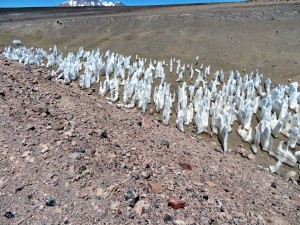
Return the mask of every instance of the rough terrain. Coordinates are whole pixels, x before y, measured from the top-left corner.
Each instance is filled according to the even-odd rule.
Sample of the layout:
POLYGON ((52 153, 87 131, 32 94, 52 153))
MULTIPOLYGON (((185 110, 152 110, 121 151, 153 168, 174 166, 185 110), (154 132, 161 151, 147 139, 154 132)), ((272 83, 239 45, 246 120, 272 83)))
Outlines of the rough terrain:
MULTIPOLYGON (((206 135, 200 137, 189 133, 183 134, 173 127, 166 127, 155 117, 141 114, 139 110, 126 110, 109 104, 91 91, 81 91, 75 83, 68 87, 55 80, 44 80, 47 71, 34 68, 29 72, 21 65, 0 58, 0 224, 292 224, 298 224, 300 217, 300 192, 298 175, 293 172, 280 176, 271 174, 266 167, 276 161, 267 159, 268 163, 263 166, 255 165, 261 156, 254 156, 246 146, 242 148, 237 145, 242 142, 231 137, 231 151, 227 154, 222 153, 216 139, 206 135)), ((66 12, 57 12, 52 9, 36 10, 30 9, 0 10, 0 47, 11 44, 12 39, 21 39, 24 45, 47 48, 56 44, 62 49, 75 51, 81 46, 87 49, 97 48, 106 49, 125 54, 167 60, 171 57, 179 58, 188 63, 192 62, 198 54, 205 65, 211 64, 213 72, 218 69, 228 70, 233 69, 249 72, 257 68, 276 83, 287 83, 288 79, 300 82, 300 41, 300 3, 268 4, 233 4, 156 7, 119 8, 114 10, 70 9, 66 12)))
MULTIPOLYGON (((257 69, 264 74, 264 78, 270 77, 273 84, 285 84, 289 82, 300 81, 300 44, 299 40, 300 28, 300 3, 294 1, 290 3, 246 3, 172 6, 160 7, 118 7, 113 9, 91 8, 69 8, 13 9, 0 9, 0 48, 10 44, 13 39, 20 39, 24 45, 48 49, 56 44, 58 48, 65 51, 76 51, 82 46, 87 50, 100 48, 101 51, 110 50, 121 54, 134 56, 137 54, 141 57, 169 61, 171 57, 179 58, 182 62, 187 64, 195 61, 196 56, 200 56, 200 61, 206 66, 211 65, 211 73, 221 69, 228 75, 230 70, 243 71, 248 74, 257 69)), ((241 138, 231 134, 229 142, 230 148, 236 148, 242 143, 241 138)), ((275 161, 268 161, 268 166, 275 161)))
POLYGON ((300 189, 298 183, 291 177, 284 178, 270 174, 268 170, 251 162, 252 155, 248 150, 237 149, 227 154, 221 153, 220 147, 215 143, 185 134, 172 127, 163 126, 160 121, 148 118, 137 111, 121 109, 109 104, 105 100, 80 90, 77 85, 66 86, 56 81, 45 80, 43 70, 35 69, 26 73, 24 66, 0 59, 0 111, 1 115, 0 134, 1 151, 0 158, 0 213, 0 224, 189 224, 297 224, 300 218, 300 189))

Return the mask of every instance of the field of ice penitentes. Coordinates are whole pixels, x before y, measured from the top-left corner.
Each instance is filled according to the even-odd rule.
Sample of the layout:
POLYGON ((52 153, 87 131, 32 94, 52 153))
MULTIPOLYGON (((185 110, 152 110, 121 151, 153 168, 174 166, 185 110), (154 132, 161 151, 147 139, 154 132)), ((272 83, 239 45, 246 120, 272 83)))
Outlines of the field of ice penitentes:
POLYGON ((293 82, 288 85, 282 84, 272 88, 270 79, 263 80, 263 75, 257 72, 242 76, 238 71, 230 71, 226 78, 222 70, 211 74, 210 66, 204 67, 199 61, 198 56, 192 64, 183 64, 179 59, 171 58, 168 62, 128 56, 108 51, 102 53, 100 50, 86 51, 81 47, 76 53, 69 52, 66 58, 55 46, 47 52, 39 48, 28 48, 24 47, 14 48, 9 46, 5 48, 2 54, 5 58, 24 64, 26 69, 30 69, 32 65, 49 68, 47 79, 62 79, 66 85, 79 79, 79 84, 83 89, 87 89, 99 82, 99 95, 121 107, 132 108, 136 107, 146 112, 149 104, 154 104, 157 112, 161 113, 163 124, 168 125, 171 117, 176 117, 176 126, 180 131, 184 132, 186 126, 190 125, 195 126, 196 133, 211 132, 217 135, 224 151, 227 152, 228 135, 232 130, 232 126, 235 122, 239 124, 237 131, 244 142, 248 141, 254 154, 261 150, 266 151, 278 160, 277 164, 270 167, 271 172, 276 172, 283 162, 293 167, 300 164, 300 92, 298 92, 298 82, 293 82), (172 80, 178 84, 174 91, 166 80, 172 80), (281 139, 277 147, 273 145, 273 139, 281 139))

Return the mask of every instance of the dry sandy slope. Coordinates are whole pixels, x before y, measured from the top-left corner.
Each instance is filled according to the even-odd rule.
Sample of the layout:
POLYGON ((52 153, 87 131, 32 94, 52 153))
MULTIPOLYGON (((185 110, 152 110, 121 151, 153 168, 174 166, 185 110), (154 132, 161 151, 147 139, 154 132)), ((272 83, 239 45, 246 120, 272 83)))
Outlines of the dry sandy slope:
MULTIPOLYGON (((0 47, 10 44, 13 39, 21 39, 23 43, 28 46, 42 47, 47 49, 55 44, 63 51, 66 45, 66 51, 77 51, 81 45, 88 50, 99 47, 103 52, 107 49, 123 54, 150 58, 169 61, 172 56, 181 59, 183 63, 193 63, 197 54, 206 67, 210 63, 212 74, 217 70, 223 69, 227 75, 230 70, 239 70, 249 74, 257 69, 267 77, 271 77, 273 84, 287 84, 289 79, 300 82, 300 44, 299 40, 300 28, 300 3, 287 3, 265 4, 243 3, 207 5, 192 5, 164 7, 123 7, 115 9, 83 8, 50 8, 34 10, 30 9, 17 9, 10 11, 0 10, 0 47)), ((229 139, 229 148, 236 148, 243 142, 233 131, 229 139)), ((275 163, 275 161, 267 161, 266 166, 275 163)), ((174 78, 167 81, 172 82, 176 86, 174 78)), ((265 155, 260 155, 259 158, 265 159, 265 155)))
POLYGON ((217 151, 216 144, 205 142, 195 137, 181 133, 175 128, 164 126, 156 120, 151 120, 134 110, 119 109, 100 98, 92 96, 87 92, 80 91, 76 85, 66 86, 56 81, 44 80, 44 72, 35 70, 27 74, 21 65, 0 59, 0 141, 1 145, 0 162, 0 224, 157 224, 298 224, 300 217, 299 199, 300 189, 297 183, 270 174, 264 168, 254 165, 234 151, 226 155, 217 151), (125 197, 128 191, 134 189, 139 192, 139 200, 137 204, 146 203, 141 217, 129 206, 130 202, 125 197), (168 206, 169 197, 180 198, 186 202, 185 208, 175 210, 168 206), (147 186, 152 182, 162 185, 162 190, 158 193, 152 193, 147 186), (56 202, 55 206, 46 206, 44 201, 52 197, 56 202), (8 219, 2 215, 10 211, 15 217, 8 219), (182 163, 189 164, 193 170, 184 170, 182 163), (163 145, 162 140, 169 141, 169 147, 163 145))

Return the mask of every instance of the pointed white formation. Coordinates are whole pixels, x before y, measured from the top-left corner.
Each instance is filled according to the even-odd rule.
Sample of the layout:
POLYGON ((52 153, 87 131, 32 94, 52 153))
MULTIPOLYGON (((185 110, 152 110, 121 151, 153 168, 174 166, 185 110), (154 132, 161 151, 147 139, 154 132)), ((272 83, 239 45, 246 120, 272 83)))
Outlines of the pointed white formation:
POLYGON ((249 130, 245 129, 242 129, 242 125, 240 125, 237 130, 237 132, 241 137, 244 142, 248 142, 248 143, 252 144, 253 139, 252 132, 252 128, 251 126, 249 130))
POLYGON ((271 148, 270 146, 269 153, 272 157, 273 156, 281 162, 285 163, 293 167, 294 166, 295 166, 297 162, 297 157, 288 149, 289 147, 289 143, 286 147, 286 149, 283 149, 283 141, 281 141, 278 146, 277 151, 273 150, 272 146, 271 148))
POLYGON ((40 67, 49 68, 48 78, 62 79, 66 85, 79 79, 79 84, 82 89, 87 89, 99 83, 99 94, 111 102, 117 102, 119 106, 130 108, 136 107, 146 112, 150 103, 154 104, 157 113, 161 113, 163 123, 168 126, 171 116, 176 118, 176 127, 184 133, 185 126, 194 125, 198 134, 211 131, 217 135, 225 153, 228 148, 228 137, 234 123, 238 123, 237 133, 241 136, 242 140, 248 143, 255 154, 261 149, 278 159, 278 164, 269 168, 275 173, 283 162, 293 167, 300 158, 300 151, 291 152, 288 147, 296 151, 300 143, 300 95, 298 83, 294 82, 288 85, 278 85, 273 88, 270 78, 263 81, 263 75, 256 72, 242 77, 238 71, 230 71, 227 81, 222 70, 215 72, 208 81, 211 71, 210 66, 200 65, 200 59, 197 55, 195 62, 190 64, 182 63, 180 59, 171 58, 169 65, 163 60, 142 59, 137 54, 133 61, 131 56, 124 56, 109 50, 104 53, 99 50, 85 51, 82 47, 75 53, 68 53, 65 58, 55 45, 48 53, 42 49, 22 47, 18 48, 6 47, 2 54, 6 58, 16 61, 28 67, 34 64, 40 67), (275 151, 272 146, 273 138, 279 138, 281 142, 275 151), (177 81, 178 89, 171 90, 170 78, 177 81), (287 148, 283 151, 283 136, 288 138, 287 148), (177 101, 177 110, 172 109, 176 99, 177 101))
POLYGON ((12 43, 13 44, 16 46, 21 45, 22 45, 21 41, 19 40, 13 40, 12 43))
POLYGON ((282 162, 278 160, 276 164, 277 165, 273 165, 269 166, 269 168, 271 172, 272 173, 276 173, 280 168, 282 164, 282 162))

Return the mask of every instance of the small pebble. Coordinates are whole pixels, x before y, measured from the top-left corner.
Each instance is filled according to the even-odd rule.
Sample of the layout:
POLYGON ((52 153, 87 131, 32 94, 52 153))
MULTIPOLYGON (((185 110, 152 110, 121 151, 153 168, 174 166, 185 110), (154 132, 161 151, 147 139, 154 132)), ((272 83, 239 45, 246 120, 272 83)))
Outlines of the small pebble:
POLYGON ((138 194, 137 190, 133 189, 129 189, 131 190, 128 190, 126 195, 125 196, 125 200, 129 200, 130 201, 129 205, 130 207, 134 207, 139 198, 139 192, 138 194))
POLYGON ((62 96, 58 94, 54 94, 53 98, 56 99, 60 99, 61 97, 62 96))
POLYGON ((29 130, 34 130, 35 128, 36 127, 32 124, 28 124, 26 127, 27 132, 29 130))
POLYGON ((108 133, 105 129, 102 133, 101 131, 100 138, 108 138, 108 133))
POLYGON ((192 169, 191 165, 187 163, 181 163, 183 162, 179 163, 179 164, 183 170, 192 170, 192 169))
POLYGON ((148 185, 148 191, 152 193, 159 193, 162 189, 163 188, 161 184, 159 183, 154 183, 150 182, 148 185))
POLYGON ((287 179, 295 177, 297 174, 295 171, 290 171, 285 174, 285 178, 287 178, 287 179))
POLYGON ((160 145, 167 146, 168 149, 170 145, 169 141, 165 140, 163 140, 159 143, 162 144, 160 145))
POLYGON ((9 219, 13 218, 16 216, 10 211, 8 211, 4 213, 4 217, 8 218, 9 219))
POLYGON ((168 214, 165 214, 164 219, 163 217, 164 222, 172 221, 173 219, 173 217, 168 214))
POLYGON ((148 179, 150 178, 150 174, 146 172, 142 172, 141 174, 143 178, 148 179))
POLYGON ((56 205, 56 200, 54 198, 50 198, 45 201, 45 205, 48 206, 52 207, 56 205))
POLYGON ((120 205, 120 202, 116 201, 114 202, 112 202, 110 208, 110 209, 115 210, 115 211, 119 209, 120 205))
POLYGON ((176 225, 186 225, 186 223, 184 221, 180 220, 176 220, 174 221, 176 225))
POLYGON ((186 204, 186 202, 178 198, 170 198, 168 204, 169 207, 170 205, 173 209, 177 209, 184 208, 186 204))

